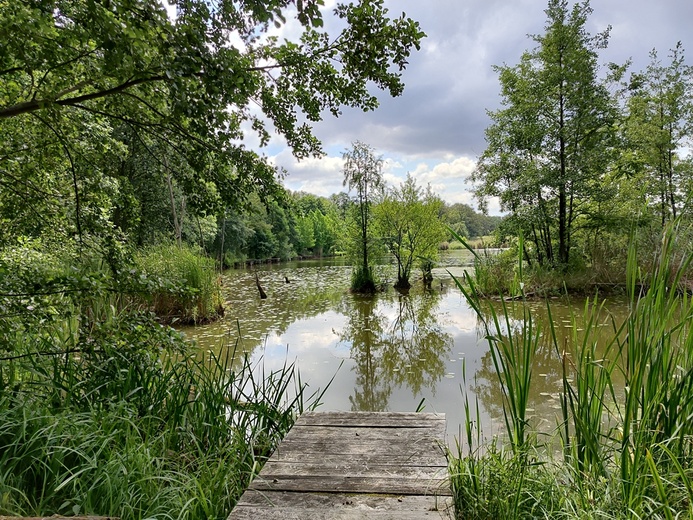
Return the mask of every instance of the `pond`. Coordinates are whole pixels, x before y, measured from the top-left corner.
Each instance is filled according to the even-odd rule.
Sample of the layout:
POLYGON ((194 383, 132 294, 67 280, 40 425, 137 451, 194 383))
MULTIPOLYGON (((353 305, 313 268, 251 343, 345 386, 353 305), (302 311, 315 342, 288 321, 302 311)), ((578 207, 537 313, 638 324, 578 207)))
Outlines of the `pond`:
MULTIPOLYGON (((226 316, 221 321, 208 325, 181 329, 205 352, 223 353, 226 349, 247 353, 267 371, 276 370, 287 362, 295 362, 310 393, 329 386, 322 399, 321 410, 350 411, 413 411, 421 407, 426 411, 445 412, 450 443, 464 421, 464 390, 473 408, 478 401, 484 435, 488 437, 503 431, 502 399, 487 342, 479 331, 479 322, 450 275, 460 276, 470 260, 467 252, 446 253, 441 263, 445 266, 434 269, 434 282, 428 291, 417 279, 407 295, 391 288, 397 273, 390 267, 381 265, 379 275, 386 288, 372 297, 349 294, 351 268, 340 259, 273 264, 227 271, 223 277, 226 316), (255 272, 268 297, 260 300, 255 280, 255 272)), ((560 408, 558 396, 561 386, 561 367, 558 354, 552 346, 540 347, 535 357, 533 391, 529 405, 538 427, 546 431, 553 429, 560 408)), ((579 300, 572 306, 561 300, 553 300, 552 314, 561 345, 572 335, 571 314, 582 315, 584 301, 579 300)), ((531 303, 533 313, 539 321, 548 319, 544 302, 531 303)), ((617 314, 625 311, 625 302, 617 300, 608 303, 617 314)), ((605 335, 610 330, 608 321, 603 321, 605 335)))

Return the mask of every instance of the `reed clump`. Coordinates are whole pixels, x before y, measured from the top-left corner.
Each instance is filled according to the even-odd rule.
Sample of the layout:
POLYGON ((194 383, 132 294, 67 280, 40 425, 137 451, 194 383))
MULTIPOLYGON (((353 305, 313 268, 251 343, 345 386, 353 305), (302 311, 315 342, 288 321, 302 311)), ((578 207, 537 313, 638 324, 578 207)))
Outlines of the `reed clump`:
POLYGON ((138 252, 135 256, 135 273, 139 278, 135 282, 134 286, 140 285, 143 290, 138 292, 148 303, 155 314, 168 322, 191 323, 203 323, 215 320, 224 313, 223 301, 221 291, 220 277, 217 272, 214 260, 203 255, 190 246, 170 243, 158 245, 138 252))
POLYGON ((687 285, 693 258, 680 238, 687 235, 677 221, 664 231, 657 257, 647 273, 638 268, 638 253, 634 241, 629 250, 627 276, 629 312, 623 321, 611 319, 599 299, 587 300, 582 317, 573 317, 572 336, 561 344, 551 319, 544 329, 535 323, 520 288, 520 299, 496 309, 480 296, 472 274, 457 282, 477 314, 493 360, 504 401, 503 406, 507 437, 484 443, 478 430, 479 418, 465 397, 466 434, 459 439, 457 453, 450 453, 450 472, 458 518, 667 518, 693 518, 693 306, 687 285), (533 356, 539 346, 548 345, 562 364, 560 410, 552 437, 542 441, 527 417, 527 395, 532 384, 533 356), (598 340, 606 323, 612 330, 606 345, 598 340), (519 307, 521 319, 512 318, 518 311, 510 306, 519 307))

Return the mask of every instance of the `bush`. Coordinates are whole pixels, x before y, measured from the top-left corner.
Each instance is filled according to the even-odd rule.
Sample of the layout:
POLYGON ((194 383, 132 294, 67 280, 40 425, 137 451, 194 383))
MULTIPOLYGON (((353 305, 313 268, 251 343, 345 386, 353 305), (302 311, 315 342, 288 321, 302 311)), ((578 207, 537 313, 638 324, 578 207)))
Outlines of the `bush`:
POLYGON ((478 291, 486 296, 493 297, 501 295, 514 294, 513 282, 515 279, 515 270, 517 263, 517 252, 514 250, 509 250, 493 253, 484 250, 480 253, 475 253, 474 270, 474 282, 478 291))

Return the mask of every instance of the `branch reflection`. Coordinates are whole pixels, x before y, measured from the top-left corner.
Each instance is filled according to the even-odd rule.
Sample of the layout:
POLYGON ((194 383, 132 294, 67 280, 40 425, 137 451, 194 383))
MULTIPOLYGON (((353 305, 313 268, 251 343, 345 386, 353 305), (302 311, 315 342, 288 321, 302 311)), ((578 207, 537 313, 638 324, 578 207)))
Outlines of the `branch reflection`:
POLYGON ((343 300, 345 308, 340 310, 347 316, 347 324, 339 334, 340 341, 350 344, 351 356, 355 364, 353 369, 356 373, 354 394, 349 398, 353 411, 384 411, 388 409, 390 396, 394 386, 407 386, 417 400, 425 387, 435 396, 436 386, 445 373, 445 363, 453 344, 453 338, 437 322, 437 313, 442 293, 421 289, 404 293, 394 292, 372 296, 352 296, 343 300))

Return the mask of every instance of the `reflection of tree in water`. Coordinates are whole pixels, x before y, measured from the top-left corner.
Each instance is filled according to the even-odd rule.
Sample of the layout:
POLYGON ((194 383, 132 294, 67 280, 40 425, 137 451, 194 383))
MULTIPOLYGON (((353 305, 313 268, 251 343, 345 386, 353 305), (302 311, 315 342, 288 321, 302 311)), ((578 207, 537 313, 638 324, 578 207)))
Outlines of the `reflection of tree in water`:
POLYGON ((393 385, 407 385, 416 396, 424 386, 435 393, 435 386, 445 373, 445 360, 454 341, 437 322, 437 311, 441 297, 439 293, 428 291, 420 292, 412 291, 410 295, 398 293, 366 297, 356 296, 344 300, 347 325, 340 334, 340 341, 351 343, 351 356, 355 363, 356 387, 350 399, 353 410, 364 410, 379 411, 386 410, 393 385))
POLYGON ((391 383, 382 377, 379 361, 382 357, 384 349, 383 337, 387 320, 383 315, 378 313, 377 304, 377 297, 369 296, 354 296, 348 309, 348 323, 340 335, 340 341, 351 341, 351 356, 355 363, 356 374, 356 387, 354 391, 354 395, 349 397, 353 410, 382 411, 386 409, 391 391, 391 383))
MULTIPOLYGON (((553 345, 549 340, 550 330, 541 324, 542 335, 533 359, 531 390, 528 403, 529 412, 528 417, 537 416, 537 424, 542 418, 549 421, 551 425, 555 426, 555 416, 559 402, 557 397, 561 387, 561 364, 553 345)), ((487 350, 481 358, 481 364, 474 376, 474 383, 471 388, 491 418, 503 421, 503 397, 490 350, 487 350)), ((521 343, 521 325, 519 321, 512 320, 511 326, 517 342, 521 343)))

